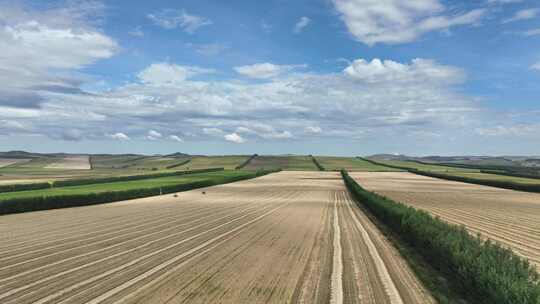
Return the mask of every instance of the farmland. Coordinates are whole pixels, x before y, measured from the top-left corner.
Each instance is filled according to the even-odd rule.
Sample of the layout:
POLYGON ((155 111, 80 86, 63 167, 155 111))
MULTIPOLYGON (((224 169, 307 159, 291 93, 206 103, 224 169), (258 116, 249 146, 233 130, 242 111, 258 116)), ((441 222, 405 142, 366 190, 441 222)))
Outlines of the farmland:
POLYGON ((392 199, 429 212, 448 222, 464 226, 473 234, 479 233, 485 238, 489 238, 511 248, 518 254, 529 259, 533 263, 540 267, 540 216, 540 195, 463 183, 448 181, 401 172, 387 173, 366 173, 356 172, 351 174, 360 184, 369 190, 374 191, 392 199))
POLYGON ((197 190, 182 193, 102 205, 4 216, 0 227, 3 237, 0 261, 0 302, 5 303, 103 303, 121 302, 126 303, 211 303, 277 303, 292 302, 315 303, 357 303, 362 299, 374 303, 435 303, 397 252, 360 209, 353 204, 337 172, 281 172, 246 181, 206 188, 204 194, 197 190))
POLYGON ((316 156, 316 158, 323 167, 327 170, 334 171, 338 171, 342 169, 345 169, 349 171, 400 171, 398 170, 379 165, 373 164, 359 158, 353 157, 343 157, 321 156, 316 156))
POLYGON ((209 179, 217 179, 227 177, 249 175, 248 171, 220 171, 218 172, 202 173, 146 179, 130 181, 123 181, 76 186, 62 187, 57 187, 46 189, 0 193, 0 201, 17 198, 22 198, 46 196, 71 195, 106 192, 111 191, 120 191, 145 188, 162 187, 179 184, 199 181, 209 179))
POLYGON ((411 161, 378 161, 377 164, 400 167, 406 169, 410 169, 414 172, 421 174, 427 174, 432 173, 436 174, 436 177, 452 179, 457 176, 459 182, 461 181, 492 186, 497 187, 535 192, 540 192, 535 189, 540 188, 540 179, 498 174, 488 173, 483 172, 479 169, 469 168, 464 168, 441 165, 420 163, 411 161))
POLYGON ((210 168, 217 167, 222 167, 226 169, 233 169, 248 159, 249 156, 194 156, 190 158, 190 162, 178 168, 181 169, 185 169, 189 170, 194 169, 210 168))
POLYGON ((313 162, 311 156, 303 156, 289 155, 287 156, 258 156, 253 159, 244 169, 248 170, 269 169, 273 169, 280 168, 284 170, 307 171, 318 171, 318 169, 313 162))

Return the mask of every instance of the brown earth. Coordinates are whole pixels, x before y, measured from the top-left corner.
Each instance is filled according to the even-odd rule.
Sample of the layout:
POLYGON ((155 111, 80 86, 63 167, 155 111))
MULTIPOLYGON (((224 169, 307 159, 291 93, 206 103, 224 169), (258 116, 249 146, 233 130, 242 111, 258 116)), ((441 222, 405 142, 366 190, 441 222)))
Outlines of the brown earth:
POLYGON ((176 197, 169 195, 94 206, 27 213, 0 217, 0 302, 5 304, 18 303, 435 303, 395 249, 351 200, 338 173, 328 172, 281 172, 251 180, 180 193, 176 197))
POLYGON ((402 172, 380 173, 356 173, 350 173, 362 186, 397 201, 428 211, 446 221, 456 224, 463 225, 473 234, 480 234, 514 250, 518 254, 529 259, 534 264, 540 267, 540 194, 522 192, 444 180, 402 172))

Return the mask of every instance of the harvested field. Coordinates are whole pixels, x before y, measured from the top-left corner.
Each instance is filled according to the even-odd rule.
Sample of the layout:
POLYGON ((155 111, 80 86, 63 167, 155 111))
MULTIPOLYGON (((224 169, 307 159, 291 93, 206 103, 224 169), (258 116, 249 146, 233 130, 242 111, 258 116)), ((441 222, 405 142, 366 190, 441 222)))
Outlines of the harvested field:
POLYGON ((511 248, 518 254, 527 258, 533 263, 540 267, 540 194, 522 192, 444 180, 402 172, 386 173, 364 173, 357 172, 349 174, 365 188, 400 202, 428 211, 446 221, 460 225, 465 225, 471 233, 478 233, 511 248))
POLYGON ((50 169, 66 169, 83 170, 87 170, 91 169, 88 156, 66 156, 68 157, 61 158, 58 160, 46 166, 45 168, 50 169))
POLYGON ((338 173, 328 172, 281 172, 251 180, 207 188, 182 193, 103 205, 3 216, 0 225, 0 303, 260 303, 430 303, 434 302, 396 251, 351 200, 338 173))

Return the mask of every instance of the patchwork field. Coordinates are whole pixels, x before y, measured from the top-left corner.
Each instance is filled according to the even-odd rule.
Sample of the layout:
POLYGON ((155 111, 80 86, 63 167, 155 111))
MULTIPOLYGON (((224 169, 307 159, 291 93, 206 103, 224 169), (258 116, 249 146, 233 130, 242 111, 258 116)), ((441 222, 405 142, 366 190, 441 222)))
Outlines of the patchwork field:
POLYGON ((378 163, 404 167, 414 169, 444 173, 465 172, 479 172, 479 169, 472 169, 455 167, 433 164, 427 164, 409 161, 386 160, 388 161, 377 161, 378 163))
POLYGON ((356 172, 351 174, 362 186, 392 199, 430 212, 444 220, 454 224, 463 225, 472 233, 478 233, 511 248, 518 254, 527 258, 533 263, 540 267, 540 194, 536 194, 437 179, 403 172, 383 173, 368 173, 356 172))
POLYGON ((91 169, 89 160, 89 156, 86 155, 82 156, 68 156, 61 158, 44 167, 50 169, 62 169, 83 170, 87 170, 91 169))
POLYGON ((192 156, 190 162, 178 168, 183 169, 190 170, 194 169, 211 168, 222 167, 226 169, 235 169, 239 165, 245 161, 250 156, 192 156))
POLYGON ((130 181, 111 182, 77 186, 59 187, 37 190, 20 191, 12 192, 0 193, 0 201, 15 198, 22 198, 42 196, 71 195, 95 193, 146 188, 161 187, 199 181, 209 179, 217 179, 226 177, 250 175, 250 172, 244 171, 220 171, 218 172, 200 173, 184 175, 145 179, 130 181))
POLYGON ((313 162, 311 157, 307 156, 298 156, 258 156, 253 159, 244 169, 248 170, 269 169, 273 169, 282 168, 283 170, 304 171, 318 171, 318 169, 313 162))
POLYGON ((4 158, 0 158, 0 167, 3 167, 12 165, 18 163, 22 163, 27 162, 30 160, 28 159, 16 159, 4 158))
POLYGON ((435 303, 396 251, 379 231, 351 201, 337 172, 281 172, 251 180, 207 188, 182 193, 102 205, 4 216, 0 225, 1 244, 0 253, 0 302, 7 303, 290 303, 435 303))
POLYGON ((327 170, 334 171, 338 171, 342 169, 346 169, 348 171, 399 171, 401 170, 394 169, 379 165, 374 164, 358 158, 354 157, 340 157, 320 156, 316 156, 317 161, 327 170))

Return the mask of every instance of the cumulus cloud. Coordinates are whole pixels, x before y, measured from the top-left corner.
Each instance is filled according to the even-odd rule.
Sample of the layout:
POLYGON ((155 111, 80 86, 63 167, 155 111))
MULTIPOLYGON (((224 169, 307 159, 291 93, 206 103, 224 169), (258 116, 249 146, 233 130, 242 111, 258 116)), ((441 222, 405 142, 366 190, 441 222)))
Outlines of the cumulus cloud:
POLYGON ((382 60, 375 58, 369 62, 364 59, 360 59, 356 60, 343 71, 352 78, 370 83, 390 82, 401 83, 413 82, 440 83, 450 83, 463 81, 464 77, 464 72, 457 68, 438 64, 434 61, 420 58, 415 59, 409 64, 404 64, 390 60, 382 60))
POLYGON ((532 69, 538 71, 540 71, 540 62, 537 63, 532 65, 531 68, 532 69))
POLYGON ((242 126, 238 127, 235 132, 236 133, 254 135, 266 139, 284 139, 293 137, 292 133, 286 130, 280 131, 276 130, 273 126, 266 124, 258 122, 249 122, 251 123, 241 122, 242 126))
POLYGON ((146 16, 157 25, 165 29, 173 29, 180 28, 187 33, 192 34, 197 31, 200 27, 211 25, 212 21, 206 18, 194 15, 190 15, 184 10, 165 9, 148 15, 146 16))
POLYGON ((226 141, 228 141, 236 143, 243 143, 247 141, 242 137, 236 133, 232 133, 230 134, 226 134, 224 137, 226 141))
POLYGON ((240 74, 251 78, 262 79, 268 79, 276 77, 282 75, 291 71, 298 68, 303 68, 307 65, 278 65, 270 63, 258 63, 258 64, 239 66, 234 68, 236 72, 240 74))
POLYGON ((117 133, 111 134, 107 134, 107 138, 108 137, 112 139, 119 140, 129 140, 130 138, 130 137, 123 133, 119 132, 117 133))
POLYGON ((306 26, 307 27, 311 22, 311 19, 305 16, 304 16, 300 18, 300 19, 295 25, 293 32, 297 34, 302 32, 306 26))
POLYGON ((536 8, 531 8, 529 9, 525 9, 517 11, 513 16, 509 18, 502 21, 502 23, 507 23, 531 19, 535 18, 539 13, 540 9, 536 8))
POLYGON ((81 5, 82 6, 40 11, 36 11, 29 8, 4 6, 0 15, 0 47, 2 51, 0 57, 0 81, 3 85, 0 89, 0 105, 25 108, 38 108, 45 102, 47 93, 64 93, 83 94, 79 87, 81 83, 81 76, 74 76, 75 72, 102 59, 111 58, 118 50, 118 45, 114 40, 93 27, 89 19, 97 14, 99 6, 81 5))
POLYGON ((177 84, 197 75, 212 73, 214 72, 214 70, 188 66, 184 66, 166 63, 154 63, 140 72, 139 72, 137 76, 142 82, 154 85, 158 85, 177 84))
POLYGON ((447 8, 437 0, 417 0, 413 1, 391 0, 381 0, 377 1, 367 0, 331 0, 351 34, 358 40, 370 46, 379 43, 397 44, 414 41, 427 32, 443 30, 460 25, 468 25, 476 23, 485 15, 485 9, 476 9, 465 13, 453 15, 444 14, 447 8))
POLYGON ((157 140, 163 137, 164 136, 160 133, 154 130, 150 130, 147 135, 146 138, 149 140, 157 140))
POLYGON ((175 135, 170 135, 169 138, 170 139, 174 141, 182 143, 183 142, 184 142, 179 136, 175 135))

